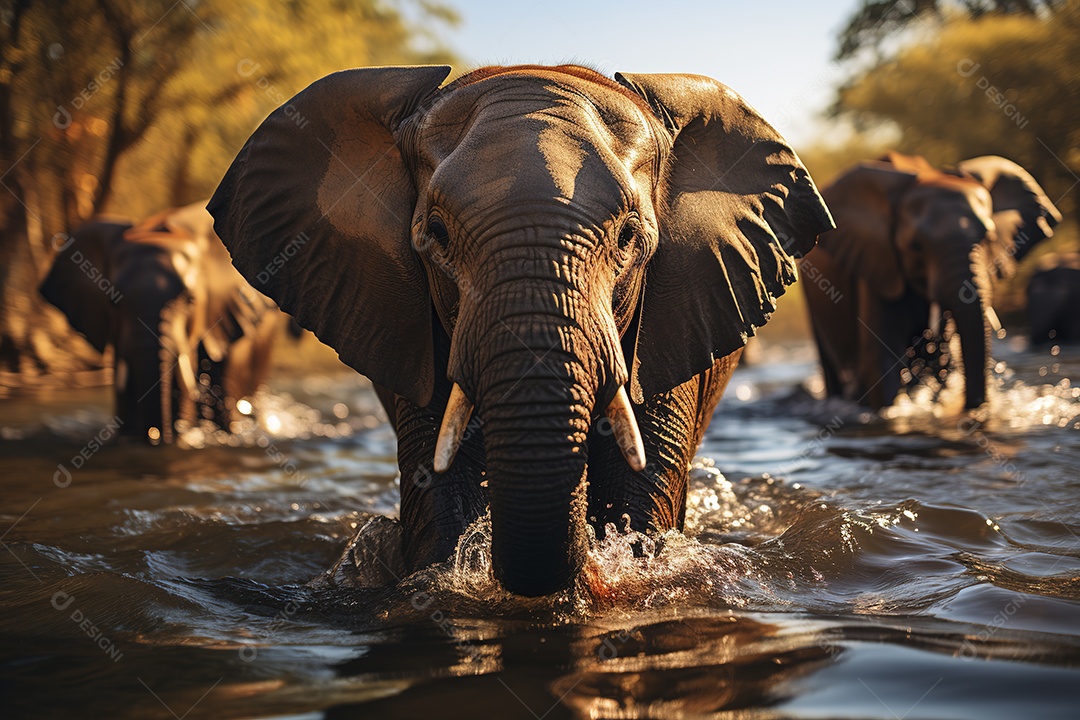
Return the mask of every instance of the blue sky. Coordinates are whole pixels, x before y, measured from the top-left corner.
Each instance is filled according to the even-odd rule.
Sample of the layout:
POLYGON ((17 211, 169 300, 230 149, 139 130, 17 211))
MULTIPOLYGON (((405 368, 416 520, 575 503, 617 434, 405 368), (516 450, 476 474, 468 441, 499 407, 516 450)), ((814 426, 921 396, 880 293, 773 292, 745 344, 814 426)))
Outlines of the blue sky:
POLYGON ((859 4, 858 0, 781 0, 765 2, 689 2, 685 0, 621 0, 526 0, 445 0, 461 14, 464 21, 447 40, 467 61, 476 65, 522 63, 553 64, 570 61, 591 65, 609 75, 615 72, 684 72, 708 75, 729 85, 754 106, 795 145, 812 142, 822 129, 817 117, 845 73, 831 62, 839 29, 859 4))

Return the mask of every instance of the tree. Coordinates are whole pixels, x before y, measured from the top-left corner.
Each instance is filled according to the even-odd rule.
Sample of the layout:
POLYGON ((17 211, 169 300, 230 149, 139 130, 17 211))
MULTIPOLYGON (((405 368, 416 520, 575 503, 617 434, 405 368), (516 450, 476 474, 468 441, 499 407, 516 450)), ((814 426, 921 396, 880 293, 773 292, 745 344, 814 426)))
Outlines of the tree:
MULTIPOLYGON (((1068 219, 1080 208, 1080 103, 1080 0, 1073 0, 1058 7, 1053 16, 989 14, 979 19, 956 18, 945 23, 937 34, 924 43, 903 48, 895 56, 878 62, 839 90, 835 113, 853 121, 858 128, 891 126, 896 138, 896 149, 925 156, 935 165, 951 165, 975 155, 996 154, 1008 157, 1030 170, 1068 219)), ((1075 225, 1067 221, 1047 247, 1075 244, 1075 225)), ((1039 254, 1037 250, 1022 269, 1020 280, 1039 254)))
POLYGON ((233 3, 222 0, 0 0, 0 371, 46 370, 60 354, 45 351, 41 331, 56 332, 57 323, 38 322, 36 287, 51 257, 50 239, 103 211, 135 217, 207 196, 246 136, 260 119, 308 83, 335 69, 373 64, 449 61, 453 58, 432 29, 457 22, 452 10, 429 0, 293 0, 289 2, 233 3))
POLYGON ((949 3, 938 0, 863 0, 862 4, 850 19, 840 34, 837 60, 848 60, 863 49, 880 49, 886 39, 897 35, 913 26, 942 20, 950 15, 976 19, 991 15, 1011 14, 1029 16, 1050 14, 1064 4, 1063 0, 955 0, 949 3))

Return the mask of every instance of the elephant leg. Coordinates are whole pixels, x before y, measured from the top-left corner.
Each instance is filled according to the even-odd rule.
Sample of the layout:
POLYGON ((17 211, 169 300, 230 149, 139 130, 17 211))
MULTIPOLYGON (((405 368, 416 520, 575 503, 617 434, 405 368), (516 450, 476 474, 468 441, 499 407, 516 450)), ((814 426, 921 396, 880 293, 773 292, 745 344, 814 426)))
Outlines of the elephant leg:
POLYGON ((646 454, 646 469, 634 472, 623 457, 606 422, 602 420, 594 424, 589 436, 589 507, 587 516, 602 538, 606 524, 611 523, 621 530, 628 522, 632 529, 647 532, 662 532, 669 529, 682 529, 685 518, 688 470, 718 402, 742 353, 741 349, 713 363, 713 367, 671 390, 649 398, 643 406, 636 406, 635 410, 646 454))
POLYGON ((432 467, 437 437, 442 417, 449 395, 450 383, 443 381, 436 384, 435 393, 428 407, 424 409, 401 397, 396 397, 392 415, 398 439, 398 463, 401 476, 401 494, 400 517, 403 528, 403 555, 407 569, 415 570, 446 559, 452 555, 464 530, 486 510, 489 503, 482 485, 485 463, 483 439, 476 417, 470 424, 452 465, 445 473, 435 473, 432 467))
POLYGON ((228 381, 228 360, 217 363, 204 355, 200 359, 200 366, 202 370, 200 381, 204 386, 202 396, 207 404, 203 412, 212 421, 224 430, 229 430, 232 421, 236 398, 227 393, 228 381))
POLYGON ((853 284, 840 272, 831 256, 821 248, 816 248, 804 258, 800 265, 800 284, 803 288, 807 303, 807 309, 824 376, 826 394, 830 397, 846 397, 850 394, 857 361, 857 293, 853 284))
POLYGON ((815 341, 819 351, 819 356, 824 380, 826 397, 842 397, 844 393, 844 387, 841 381, 840 369, 834 360, 831 353, 825 351, 829 339, 824 335, 815 321, 812 328, 815 341))
POLYGON ((182 402, 176 377, 176 357, 152 330, 156 321, 153 317, 140 318, 136 315, 121 317, 121 326, 114 357, 114 388, 116 413, 122 424, 121 434, 149 442, 173 443, 175 410, 182 402))
POLYGON ((396 414, 397 396, 389 389, 376 383, 372 383, 376 395, 388 418, 390 425, 396 429, 397 427, 396 414))
POLYGON ((902 386, 900 371, 910 360, 906 353, 919 338, 928 325, 929 302, 909 291, 897 301, 884 301, 864 286, 862 290, 860 309, 859 358, 860 396, 852 399, 876 409, 891 405, 902 386))
POLYGON ((862 284, 860 288, 858 323, 857 329, 859 362, 857 370, 858 381, 853 392, 849 393, 847 399, 877 410, 890 405, 899 389, 899 372, 900 362, 882 338, 885 315, 881 301, 871 289, 862 284))

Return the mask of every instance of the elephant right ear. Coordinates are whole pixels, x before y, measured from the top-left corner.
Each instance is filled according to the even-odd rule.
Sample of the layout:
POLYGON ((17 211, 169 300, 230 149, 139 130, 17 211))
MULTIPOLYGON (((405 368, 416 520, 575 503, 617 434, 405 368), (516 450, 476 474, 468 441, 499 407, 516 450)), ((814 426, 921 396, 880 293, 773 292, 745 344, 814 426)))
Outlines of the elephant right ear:
POLYGON ((821 192, 836 221, 836 229, 822 234, 818 245, 831 256, 845 275, 861 278, 879 296, 889 300, 899 299, 904 293, 904 279, 894 241, 895 213, 899 199, 916 181, 917 173, 901 169, 891 163, 876 162, 862 164, 845 173, 821 192))
POLYGON ((1031 175, 1017 163, 999 156, 981 156, 958 163, 958 169, 971 175, 990 191, 993 207, 994 222, 999 231, 999 240, 1009 246, 1005 249, 1018 261, 1038 242, 1053 235, 1053 228, 1063 219, 1060 212, 1031 175))
POLYGON ((393 132, 450 73, 448 66, 367 68, 339 72, 315 82, 272 113, 252 135, 230 167, 207 207, 215 219, 214 229, 229 250, 234 264, 254 288, 275 300, 282 309, 336 350, 343 361, 370 379, 424 407, 430 401, 434 380, 431 300, 424 272, 411 247, 410 226, 417 195, 393 132))
POLYGON ((671 134, 672 144, 662 180, 666 203, 658 215, 661 242, 647 269, 630 384, 631 397, 636 403, 689 380, 742 347, 776 308, 776 300, 796 278, 794 259, 813 248, 818 234, 833 227, 833 222, 807 170, 788 143, 748 103, 722 83, 703 76, 683 74, 615 74, 616 81, 643 98, 671 134))
POLYGON ((122 298, 111 278, 111 257, 118 244, 123 243, 123 234, 131 225, 106 222, 91 222, 78 230, 60 244, 51 268, 38 289, 42 296, 66 315, 73 329, 83 335, 98 352, 103 352, 113 340, 115 306, 122 298))

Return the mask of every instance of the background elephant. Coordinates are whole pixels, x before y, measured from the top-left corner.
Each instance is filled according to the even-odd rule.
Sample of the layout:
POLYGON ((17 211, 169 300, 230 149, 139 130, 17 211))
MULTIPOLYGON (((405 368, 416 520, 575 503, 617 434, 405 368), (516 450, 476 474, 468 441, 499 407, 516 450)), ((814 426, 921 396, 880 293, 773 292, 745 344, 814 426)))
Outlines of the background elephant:
POLYGON ((1066 343, 1080 343, 1080 254, 1076 253, 1050 255, 1039 259, 1038 268, 1029 281, 1027 288, 1027 313, 1031 344, 1066 343))
POLYGON ((74 329, 83 334, 100 353, 113 346, 115 403, 123 434, 166 443, 174 441, 176 420, 208 419, 227 430, 234 417, 235 401, 254 392, 269 371, 270 353, 282 315, 271 301, 251 288, 231 264, 228 252, 213 232, 212 219, 201 203, 157 214, 136 226, 113 222, 91 222, 69 237, 58 236, 59 251, 39 290, 46 299, 65 313, 74 329))
POLYGON ((318 81, 270 116, 242 149, 208 206, 240 272, 377 385, 398 434, 404 555, 411 569, 448 557, 465 527, 490 505, 494 572, 508 590, 527 596, 564 588, 582 564, 586 521, 602 534, 607 523, 648 532, 683 526, 688 465, 746 339, 774 308, 774 297, 795 279, 793 257, 803 254, 832 222, 806 169, 780 136, 730 89, 706 77, 682 75, 617 75, 614 81, 583 67, 482 68, 440 88, 449 67, 375 68, 340 72, 318 81), (311 120, 299 128, 294 114, 311 120))
POLYGON ((822 192, 836 219, 837 229, 823 235, 818 246, 801 261, 800 269, 828 393, 878 409, 891 404, 901 387, 901 368, 917 359, 940 361, 943 312, 951 315, 961 346, 965 383, 965 408, 976 408, 985 401, 990 339, 992 286, 995 279, 1012 274, 1016 263, 1038 241, 1049 236, 1061 215, 1026 170, 1005 158, 987 156, 965 161, 954 172, 935 169, 925 159, 892 153, 881 161, 861 164, 843 175, 822 192))

